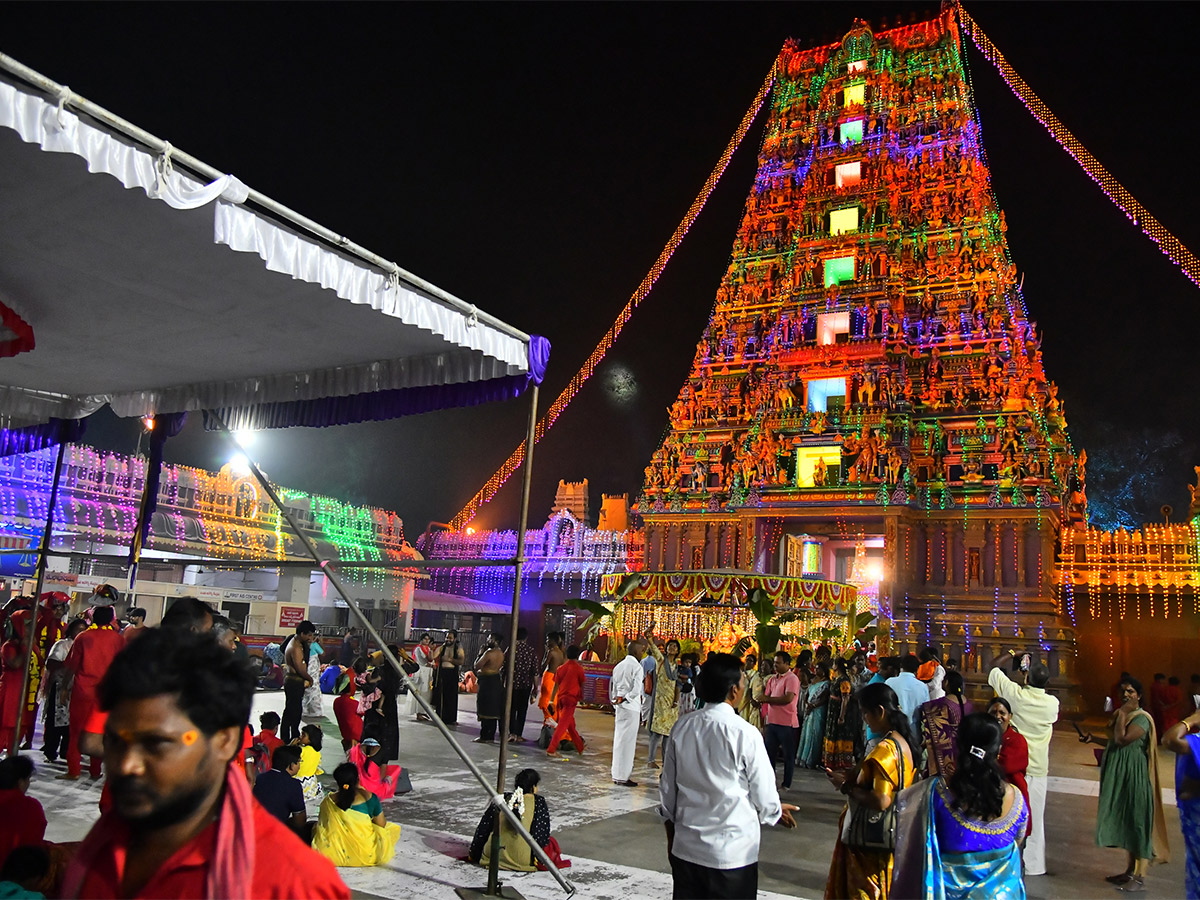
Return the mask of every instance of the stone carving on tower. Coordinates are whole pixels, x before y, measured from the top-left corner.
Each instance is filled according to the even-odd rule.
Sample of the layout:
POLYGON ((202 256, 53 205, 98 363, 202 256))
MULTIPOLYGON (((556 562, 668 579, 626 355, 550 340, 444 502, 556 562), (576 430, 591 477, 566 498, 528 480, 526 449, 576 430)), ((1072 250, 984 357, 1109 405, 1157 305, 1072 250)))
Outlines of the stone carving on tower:
POLYGON ((1006 239, 1007 223, 993 193, 953 6, 936 19, 876 33, 859 20, 840 43, 801 51, 790 41, 781 53, 758 170, 689 376, 669 411, 669 425, 646 470, 637 511, 645 517, 647 569, 728 568, 787 573, 789 548, 809 553, 825 578, 844 575, 844 559, 874 548, 883 566, 875 608, 892 621, 896 650, 937 642, 975 674, 1012 646, 1038 650, 1060 679, 1071 679, 1073 636, 1056 605, 1050 580, 1059 527, 1085 524, 1084 459, 1072 449, 1057 388, 1043 367, 1040 332, 1030 317, 1006 239))

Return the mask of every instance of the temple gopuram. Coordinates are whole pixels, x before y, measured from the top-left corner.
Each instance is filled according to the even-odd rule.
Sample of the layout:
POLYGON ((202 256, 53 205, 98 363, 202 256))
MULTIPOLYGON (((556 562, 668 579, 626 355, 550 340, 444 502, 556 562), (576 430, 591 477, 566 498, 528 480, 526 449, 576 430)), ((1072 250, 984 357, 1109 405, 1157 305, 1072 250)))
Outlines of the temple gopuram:
POLYGON ((1075 639, 1054 577, 1062 535, 1086 523, 1085 454, 1073 451, 1056 387, 1043 367, 1038 330, 1027 309, 1005 235, 1007 224, 992 189, 954 8, 946 8, 938 19, 875 33, 860 20, 839 44, 801 50, 790 41, 781 53, 757 171, 712 312, 660 445, 647 467, 637 510, 644 519, 646 571, 735 570, 845 582, 859 587, 859 605, 890 621, 892 652, 905 653, 936 642, 978 683, 995 657, 1014 647, 1036 653, 1050 665, 1058 688, 1074 684, 1075 639))

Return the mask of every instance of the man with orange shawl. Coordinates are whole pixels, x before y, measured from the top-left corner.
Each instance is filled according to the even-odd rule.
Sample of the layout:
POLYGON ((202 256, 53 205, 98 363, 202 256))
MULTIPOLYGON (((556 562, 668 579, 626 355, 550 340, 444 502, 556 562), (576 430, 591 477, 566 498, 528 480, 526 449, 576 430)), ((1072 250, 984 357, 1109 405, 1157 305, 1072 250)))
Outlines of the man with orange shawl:
POLYGON ((241 749, 255 684, 253 674, 207 634, 155 628, 118 654, 100 686, 99 703, 107 714, 104 745, 113 805, 92 827, 66 873, 60 897, 162 897, 349 898, 349 892, 331 863, 307 847, 291 830, 256 802, 241 768, 241 749))
POLYGON ((547 650, 541 678, 541 686, 538 703, 544 720, 555 718, 549 710, 554 689, 556 671, 565 659, 562 633, 554 631, 548 634, 546 640, 547 650))

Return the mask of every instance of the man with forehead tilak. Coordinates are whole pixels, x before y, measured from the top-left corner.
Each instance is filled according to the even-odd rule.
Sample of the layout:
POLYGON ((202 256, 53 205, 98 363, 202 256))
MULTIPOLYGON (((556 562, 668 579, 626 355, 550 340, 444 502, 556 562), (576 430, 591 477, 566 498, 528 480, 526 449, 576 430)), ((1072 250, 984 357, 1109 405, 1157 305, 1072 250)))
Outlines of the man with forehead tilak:
POLYGON ((110 898, 126 897, 349 898, 349 892, 331 863, 310 849, 289 829, 255 801, 241 767, 241 751, 254 685, 253 673, 206 633, 156 628, 128 646, 114 660, 98 691, 101 707, 108 713, 104 734, 104 757, 113 805, 90 830, 65 876, 63 897, 110 898))

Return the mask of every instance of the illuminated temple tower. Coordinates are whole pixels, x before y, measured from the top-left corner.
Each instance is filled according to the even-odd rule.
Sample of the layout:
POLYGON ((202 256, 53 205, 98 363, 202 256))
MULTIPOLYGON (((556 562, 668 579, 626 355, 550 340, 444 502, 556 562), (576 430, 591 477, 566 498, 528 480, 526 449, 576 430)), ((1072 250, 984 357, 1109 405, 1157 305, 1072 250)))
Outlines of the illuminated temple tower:
POLYGON ((1073 608, 1051 582, 1060 529, 1084 520, 1083 467, 1070 445, 1056 387, 1044 373, 1036 324, 1029 319, 1005 236, 1006 222, 993 194, 953 8, 936 20, 874 33, 862 21, 838 44, 805 50, 784 46, 755 179, 708 325, 646 476, 638 507, 645 520, 647 570, 736 569, 847 580, 878 587, 878 606, 893 621, 892 644, 899 652, 938 642, 971 673, 984 673, 996 655, 1016 646, 1040 653, 1062 686, 1074 682, 1073 608))

